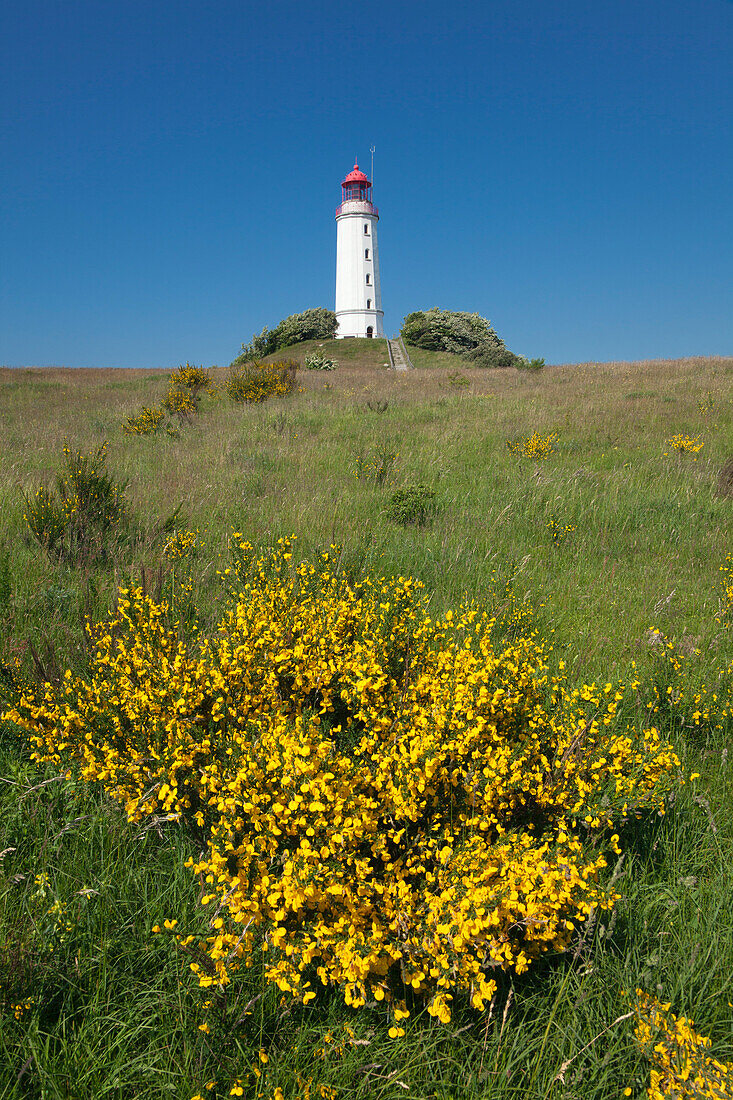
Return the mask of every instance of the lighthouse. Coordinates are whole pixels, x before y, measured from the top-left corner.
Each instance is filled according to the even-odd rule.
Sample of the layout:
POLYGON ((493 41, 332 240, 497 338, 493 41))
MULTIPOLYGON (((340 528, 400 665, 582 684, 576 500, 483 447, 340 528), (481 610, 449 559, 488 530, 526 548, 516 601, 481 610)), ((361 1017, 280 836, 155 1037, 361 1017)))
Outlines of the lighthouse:
POLYGON ((384 337, 378 253, 377 226, 379 215, 377 207, 372 204, 372 183, 356 164, 342 182, 342 200, 336 211, 337 235, 337 253, 335 311, 337 319, 336 337, 384 337))

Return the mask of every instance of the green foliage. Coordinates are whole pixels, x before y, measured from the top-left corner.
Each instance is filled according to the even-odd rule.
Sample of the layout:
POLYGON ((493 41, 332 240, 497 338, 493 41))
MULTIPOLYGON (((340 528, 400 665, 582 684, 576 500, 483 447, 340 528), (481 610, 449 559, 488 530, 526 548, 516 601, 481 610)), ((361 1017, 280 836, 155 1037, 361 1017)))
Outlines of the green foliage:
POLYGON ((271 397, 285 396, 292 392, 295 387, 298 367, 297 361, 289 359, 271 363, 249 362, 236 362, 230 367, 225 387, 230 398, 234 401, 248 403, 259 403, 271 397))
POLYGON ((544 360, 527 360, 511 352, 496 332, 489 321, 477 313, 443 310, 435 307, 426 311, 418 311, 408 314, 404 319, 401 334, 406 344, 435 351, 442 351, 460 355, 474 366, 486 368, 505 368, 515 366, 531 370, 537 370, 544 366, 544 360))
POLYGON ((232 366, 242 364, 251 359, 257 360, 275 353, 280 350, 307 340, 322 339, 334 339, 336 332, 337 320, 334 312, 322 307, 315 307, 298 314, 290 315, 279 322, 275 329, 269 330, 266 326, 259 335, 254 334, 249 344, 243 344, 241 353, 233 362, 232 366))
POLYGON ((437 507, 434 491, 421 484, 401 487, 393 493, 387 507, 387 515, 395 522, 402 526, 424 526, 436 515, 437 507))
POLYGON ((318 352, 305 357, 304 364, 307 370, 329 371, 336 370, 338 365, 336 361, 329 358, 318 352))
POLYGON ((110 540, 126 518, 126 508, 123 496, 127 483, 118 484, 106 467, 106 443, 90 454, 70 450, 69 444, 64 445, 64 461, 61 473, 57 475, 55 494, 40 486, 34 497, 26 496, 26 522, 33 537, 49 554, 73 564, 105 559, 110 540))
POLYGON ((478 348, 504 348, 504 343, 497 335, 490 322, 476 313, 445 310, 434 307, 426 311, 417 311, 409 314, 405 317, 401 331, 401 335, 407 344, 434 350, 442 350, 458 354, 464 354, 478 348))
MULTIPOLYGON (((498 612, 510 577, 519 609, 530 593, 543 602, 538 623, 574 676, 629 682, 623 712, 680 740, 687 771, 701 771, 663 818, 627 824, 622 840, 628 856, 605 872, 622 898, 613 914, 599 913, 576 932, 577 958, 561 957, 501 987, 483 1018, 456 997, 453 1024, 443 1028, 416 1010, 403 1024, 406 1035, 392 1038, 383 1003, 352 1012, 323 988, 306 1008, 284 1007, 258 970, 247 971, 218 998, 182 988, 192 956, 176 949, 174 936, 150 936, 150 926, 175 912, 180 933, 202 929, 201 887, 184 863, 201 852, 175 820, 134 828, 89 785, 57 782, 57 768, 33 765, 18 727, 0 723, 0 971, 0 1077, 8 1097, 96 1100, 107 1093, 141 1100, 228 1096, 238 1076, 260 1067, 263 1079, 243 1084, 244 1096, 303 1095, 297 1075, 351 1098, 607 1100, 629 1087, 645 1097, 649 1072, 637 1049, 623 994, 641 986, 693 1019, 723 1061, 733 1058, 727 985, 733 965, 733 922, 725 918, 733 888, 733 725, 722 689, 733 677, 733 631, 720 623, 719 567, 730 551, 730 500, 733 496, 731 359, 698 359, 675 363, 578 365, 545 371, 541 387, 516 370, 473 376, 472 389, 453 389, 446 374, 469 363, 417 348, 415 373, 379 374, 380 341, 350 340, 323 349, 340 360, 339 378, 306 376, 311 384, 287 406, 284 431, 272 424, 279 408, 222 401, 211 409, 210 430, 187 433, 161 447, 120 434, 114 453, 133 478, 146 531, 185 493, 191 526, 211 524, 211 547, 222 549, 233 526, 257 544, 284 530, 299 530, 310 553, 344 540, 344 570, 422 576, 436 617, 465 596, 498 612), (400 480, 432 484, 451 506, 426 529, 402 529, 383 514, 390 492, 355 481, 354 457, 377 446, 386 426, 400 449, 400 480), (661 459, 665 440, 675 431, 699 432, 706 391, 715 397, 705 423, 709 461, 694 466, 661 459), (560 427, 563 441, 540 471, 510 455, 504 441, 531 435, 560 427), (651 625, 685 650, 686 683, 646 630, 651 625), (53 906, 71 908, 74 930, 56 937, 53 906), (367 415, 363 403, 374 394, 390 399, 389 418, 367 415), (546 521, 578 524, 558 551, 546 521), (49 876, 47 907, 40 918, 35 877, 49 876)), ((33 637, 46 665, 43 636, 51 634, 61 669, 88 661, 81 637, 88 574, 27 547, 17 483, 36 487, 42 469, 55 470, 64 432, 89 452, 133 409, 158 403, 166 387, 163 373, 94 372, 0 371, 0 449, 4 458, 0 539, 11 555, 13 638, 0 639, 0 696, 8 679, 24 686, 34 675, 27 639, 33 637)), ((186 559, 208 635, 217 619, 223 563, 208 550, 186 559)), ((90 601, 94 623, 113 615, 111 557, 92 571, 100 596, 90 601)), ((134 559, 155 568, 163 545, 150 539, 134 559)), ((164 596, 169 596, 172 565, 165 563, 164 596)))
POLYGON ((518 365, 518 357, 504 346, 498 347, 488 344, 468 351, 464 357, 466 361, 477 367, 491 369, 499 369, 513 367, 518 365))
POLYGON ((388 444, 381 443, 368 453, 358 453, 356 460, 356 477, 361 480, 370 482, 378 486, 385 485, 394 473, 400 453, 388 444))

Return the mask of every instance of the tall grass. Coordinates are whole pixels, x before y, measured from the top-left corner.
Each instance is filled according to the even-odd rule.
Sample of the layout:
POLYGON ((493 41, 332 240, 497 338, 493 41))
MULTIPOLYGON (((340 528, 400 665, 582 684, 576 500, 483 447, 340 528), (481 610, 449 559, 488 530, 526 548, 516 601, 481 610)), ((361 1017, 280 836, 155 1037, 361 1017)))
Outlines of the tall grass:
MULTIPOLYGON (((459 368, 468 385, 457 385, 451 364, 396 375, 380 368, 381 342, 345 341, 322 348, 341 363, 335 373, 300 372, 301 394, 251 407, 210 399, 180 436, 124 436, 122 422, 166 391, 166 372, 0 371, 0 561, 5 561, 0 616, 0 664, 13 674, 36 675, 31 645, 46 666, 85 666, 84 618, 103 619, 113 606, 118 580, 160 576, 164 594, 178 591, 181 565, 166 560, 158 525, 180 504, 181 525, 199 529, 200 553, 188 563, 204 630, 215 619, 231 529, 262 547, 293 531, 305 556, 338 542, 344 570, 416 575, 426 583, 436 612, 470 599, 532 601, 539 627, 574 678, 646 678, 654 662, 650 626, 678 640, 692 678, 711 685, 733 658, 733 633, 716 621, 722 564, 730 550, 732 500, 717 490, 719 472, 733 453, 732 359, 551 366, 537 374, 459 368), (53 483, 65 440, 86 454, 108 441, 108 467, 126 487, 140 534, 105 563, 77 566, 47 557, 25 530, 22 494, 53 483), (400 485, 427 485, 441 506, 427 527, 401 527, 387 513, 393 478, 400 485), (557 433, 556 452, 541 463, 511 455, 506 443, 536 431, 557 433), (388 487, 357 476, 359 458, 381 448, 400 454, 388 487), (679 432, 705 440, 698 455, 665 455, 665 441, 679 432), (571 528, 558 544, 550 522, 571 528), (389 402, 377 417, 366 402, 389 402)), ((327 1085, 345 1097, 611 1098, 627 1086, 642 1097, 649 1070, 633 1040, 627 994, 640 985, 694 1020, 724 1060, 732 1059, 733 935, 726 911, 733 888, 730 723, 713 734, 674 729, 687 770, 702 773, 664 817, 631 829, 615 884, 623 899, 615 912, 589 922, 571 955, 549 959, 523 979, 503 980, 489 1019, 459 1004, 448 1028, 419 1013, 406 1022, 406 1036, 392 1040, 376 1005, 352 1014, 327 995, 305 1010, 282 1004, 254 970, 206 1007, 170 937, 150 935, 151 925, 176 912, 182 927, 195 918, 201 888, 183 865, 194 852, 173 821, 137 830, 93 790, 60 781, 51 768, 30 764, 27 747, 8 723, 0 731, 0 1011, 0 1098, 223 1097, 255 1066, 243 1095, 294 1097, 327 1085)))

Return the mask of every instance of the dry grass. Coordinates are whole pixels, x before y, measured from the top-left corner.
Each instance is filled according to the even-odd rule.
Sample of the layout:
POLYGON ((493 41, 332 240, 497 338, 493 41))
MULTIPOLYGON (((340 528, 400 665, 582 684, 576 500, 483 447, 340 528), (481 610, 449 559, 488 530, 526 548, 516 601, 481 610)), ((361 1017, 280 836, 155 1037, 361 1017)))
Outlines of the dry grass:
MULTIPOLYGON (((199 417, 177 438, 123 436, 123 419, 162 398, 166 371, 0 370, 0 445, 4 468, 0 486, 0 542, 14 547, 18 620, 32 622, 40 593, 60 583, 57 572, 33 546, 25 546, 20 492, 52 481, 64 440, 85 451, 108 439, 110 468, 129 482, 128 495, 148 531, 180 504, 186 523, 206 529, 210 577, 232 526, 260 545, 294 531, 307 552, 338 540, 352 560, 372 568, 419 574, 440 606, 452 605, 466 593, 480 597, 509 576, 520 593, 546 606, 543 613, 580 669, 624 668, 650 624, 712 641, 718 566, 729 550, 730 504, 718 494, 722 468, 733 453, 732 358, 556 366, 536 373, 463 367, 463 363, 398 373, 365 364, 364 355, 379 358, 379 341, 335 341, 356 357, 333 372, 299 372, 299 394, 251 408, 205 397, 199 417), (387 520, 387 488, 376 492, 355 477, 357 461, 382 444, 399 452, 396 476, 399 485, 426 484, 438 494, 441 515, 427 530, 407 533, 387 520), (535 431, 559 433, 558 451, 547 464, 518 461, 508 453, 505 442, 535 431), (696 461, 664 456, 666 438, 679 431, 702 435, 706 445, 696 461), (560 549, 553 548, 546 527, 551 518, 576 528, 560 549)), ((136 550, 135 562, 156 566, 157 548, 136 550)), ((103 591, 112 580, 102 576, 96 586, 103 591)), ((301 358, 311 350, 305 343, 295 350, 301 358)))

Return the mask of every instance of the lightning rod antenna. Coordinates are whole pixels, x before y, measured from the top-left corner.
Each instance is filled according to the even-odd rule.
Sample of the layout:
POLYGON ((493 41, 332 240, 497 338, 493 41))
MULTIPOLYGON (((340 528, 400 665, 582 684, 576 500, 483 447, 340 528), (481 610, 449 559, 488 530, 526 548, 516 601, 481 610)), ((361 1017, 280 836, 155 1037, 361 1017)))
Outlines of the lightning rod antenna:
POLYGON ((371 160, 371 173, 372 193, 373 195, 374 177, 374 160, 375 146, 370 146, 371 160))

